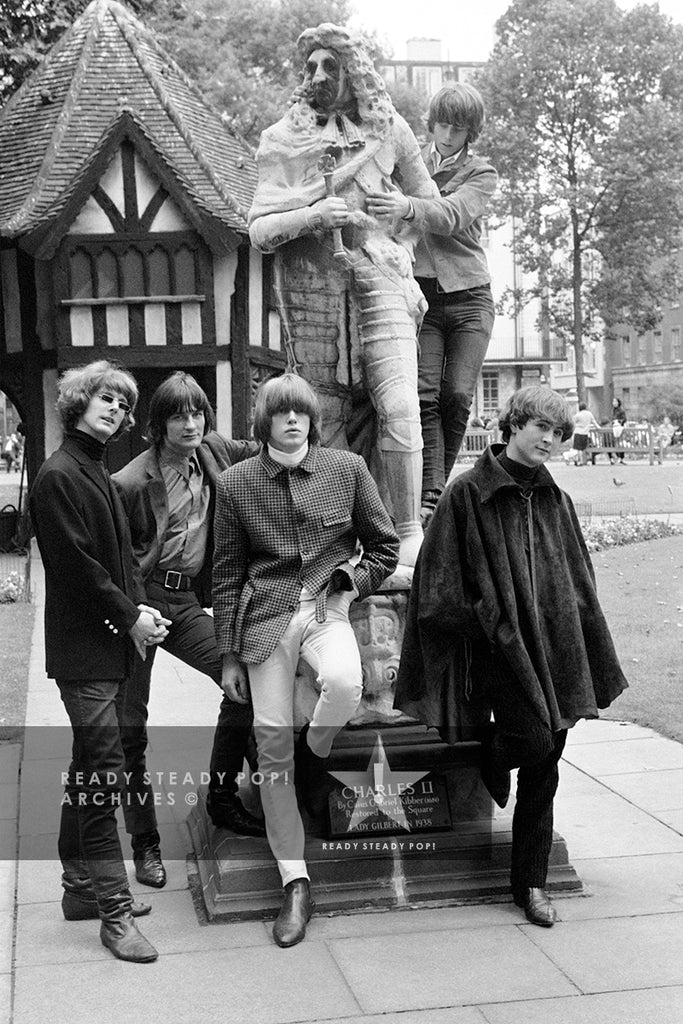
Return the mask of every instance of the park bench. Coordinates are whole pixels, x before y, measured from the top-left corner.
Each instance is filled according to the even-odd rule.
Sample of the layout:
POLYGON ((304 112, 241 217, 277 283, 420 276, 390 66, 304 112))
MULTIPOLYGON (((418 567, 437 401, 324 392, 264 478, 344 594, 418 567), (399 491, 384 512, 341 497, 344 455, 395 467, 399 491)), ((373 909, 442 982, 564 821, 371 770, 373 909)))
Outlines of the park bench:
POLYGON ((650 465, 654 464, 655 455, 661 465, 663 458, 661 448, 655 444, 655 434, 652 427, 648 424, 642 425, 630 425, 626 424, 620 437, 616 438, 612 426, 594 428, 590 431, 588 453, 594 465, 598 455, 604 454, 611 458, 625 456, 648 456, 650 465))
POLYGON ((488 430, 480 428, 468 428, 465 433, 460 451, 458 457, 458 461, 463 461, 471 459, 476 459, 490 444, 499 440, 499 432, 497 429, 493 430, 488 430))

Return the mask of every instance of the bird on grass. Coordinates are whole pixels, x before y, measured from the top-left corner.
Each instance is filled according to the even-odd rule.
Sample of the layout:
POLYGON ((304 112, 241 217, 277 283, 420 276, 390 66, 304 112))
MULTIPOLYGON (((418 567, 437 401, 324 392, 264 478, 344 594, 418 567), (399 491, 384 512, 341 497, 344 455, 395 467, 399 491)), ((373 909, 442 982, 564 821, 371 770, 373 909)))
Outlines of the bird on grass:
POLYGON ((625 481, 616 477, 613 477, 613 483, 616 487, 620 487, 625 485, 625 481))

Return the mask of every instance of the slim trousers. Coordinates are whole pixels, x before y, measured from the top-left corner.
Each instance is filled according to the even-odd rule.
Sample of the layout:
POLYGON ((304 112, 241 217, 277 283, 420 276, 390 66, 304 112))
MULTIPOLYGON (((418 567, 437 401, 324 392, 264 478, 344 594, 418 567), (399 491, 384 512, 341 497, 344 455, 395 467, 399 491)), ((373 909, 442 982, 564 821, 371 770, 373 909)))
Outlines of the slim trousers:
POLYGON ((553 731, 539 719, 526 699, 517 681, 506 668, 494 674, 490 682, 490 695, 495 724, 492 753, 499 766, 508 769, 518 768, 516 799, 512 827, 511 886, 513 893, 528 887, 542 888, 546 881, 553 836, 553 804, 559 781, 559 762, 567 739, 567 729, 553 731))
POLYGON ((98 902, 127 889, 129 885, 117 828, 116 811, 121 799, 126 758, 119 725, 121 704, 128 686, 128 681, 88 680, 57 680, 60 694, 71 723, 73 733, 72 756, 62 801, 58 849, 63 871, 63 885, 68 888, 91 881, 98 902))
POLYGON ((357 709, 362 694, 362 672, 359 649, 348 615, 352 592, 339 592, 330 596, 327 606, 327 620, 321 624, 315 620, 315 600, 302 600, 278 646, 264 663, 247 665, 253 707, 259 771, 262 777, 261 796, 269 845, 278 864, 283 886, 296 878, 309 877, 304 857, 305 836, 294 784, 294 686, 297 664, 303 658, 315 672, 321 690, 308 730, 308 741, 312 752, 323 759, 329 755, 334 738, 357 709))
POLYGON ((438 290, 436 278, 419 278, 418 283, 429 304, 419 335, 418 389, 423 443, 423 472, 422 493, 442 491, 459 452, 465 432, 477 379, 484 359, 494 325, 494 304, 489 285, 447 293, 438 290))
MULTIPOLYGON (((128 834, 136 835, 155 830, 157 826, 152 789, 146 777, 147 724, 151 677, 157 647, 149 647, 145 661, 135 657, 132 684, 126 690, 122 705, 122 730, 126 751, 126 771, 131 773, 124 810, 124 817, 128 834)), ((212 616, 202 609, 194 592, 169 591, 159 584, 149 583, 146 595, 150 604, 172 621, 168 636, 160 646, 182 662, 210 677, 220 686, 222 675, 222 659, 217 649, 212 616)), ((241 772, 251 736, 252 706, 238 704, 223 696, 211 755, 210 772, 220 788, 237 793, 236 775, 241 772)))

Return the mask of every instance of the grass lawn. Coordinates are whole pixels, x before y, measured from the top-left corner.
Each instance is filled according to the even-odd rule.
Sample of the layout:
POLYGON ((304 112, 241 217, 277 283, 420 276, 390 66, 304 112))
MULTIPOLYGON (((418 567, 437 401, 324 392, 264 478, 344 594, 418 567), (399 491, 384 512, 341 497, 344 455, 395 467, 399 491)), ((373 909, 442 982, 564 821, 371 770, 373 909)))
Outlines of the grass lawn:
MULTIPOLYGON (((683 661, 683 540, 678 536, 612 548, 593 554, 598 590, 630 688, 602 713, 602 717, 631 721, 683 742, 683 688, 681 684, 681 665, 683 661)), ((34 616, 34 607, 29 603, 0 604, 0 741, 19 738, 25 713, 30 643, 34 616)))
POLYGON ((0 604, 0 742, 20 739, 25 718, 26 698, 28 684, 29 656, 35 610, 33 604, 26 602, 0 604))
POLYGON ((683 742, 683 688, 681 684, 681 665, 683 661, 683 540, 678 536, 613 548, 593 554, 599 597, 612 632, 625 675, 631 686, 600 717, 629 721, 651 728, 664 735, 683 742))

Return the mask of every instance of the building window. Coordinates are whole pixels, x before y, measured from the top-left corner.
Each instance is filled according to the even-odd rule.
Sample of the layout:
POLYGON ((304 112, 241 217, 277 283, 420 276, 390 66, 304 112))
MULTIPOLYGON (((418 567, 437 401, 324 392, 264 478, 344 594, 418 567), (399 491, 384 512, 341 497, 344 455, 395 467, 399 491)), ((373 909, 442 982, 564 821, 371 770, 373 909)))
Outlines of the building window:
POLYGON ((663 347, 662 340, 662 331, 653 331, 654 351, 654 362, 662 362, 663 347))
POLYGON ((682 357, 681 334, 681 328, 678 326, 671 329, 671 357, 673 361, 681 362, 682 357))
POLYGON ((631 340, 629 335, 625 335, 621 337, 621 345, 622 363, 624 366, 631 365, 631 340))
POLYGON ((638 336, 637 342, 638 348, 638 365, 645 365, 647 362, 647 339, 645 334, 638 336))
POLYGON ((497 371, 482 371, 483 398, 483 414, 486 416, 492 416, 499 408, 499 379, 497 371))

